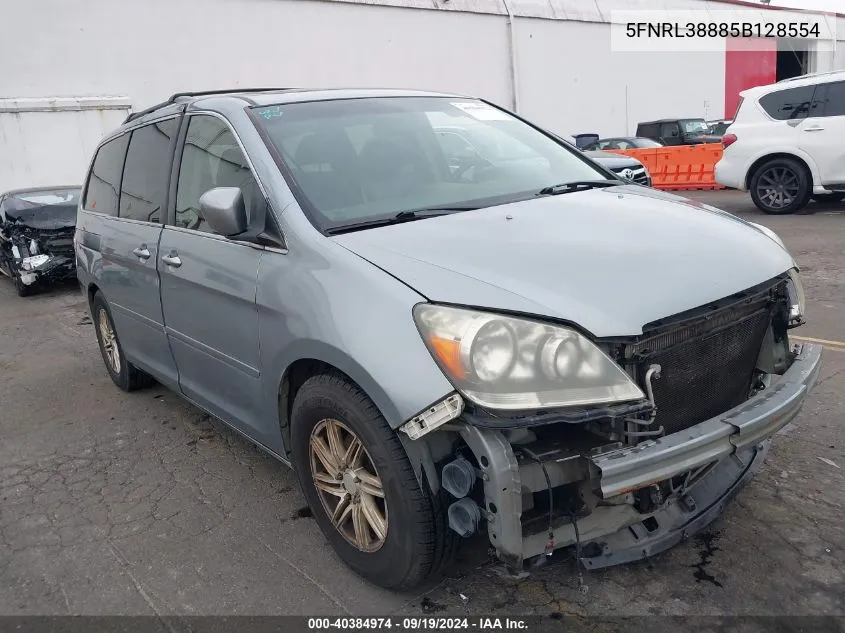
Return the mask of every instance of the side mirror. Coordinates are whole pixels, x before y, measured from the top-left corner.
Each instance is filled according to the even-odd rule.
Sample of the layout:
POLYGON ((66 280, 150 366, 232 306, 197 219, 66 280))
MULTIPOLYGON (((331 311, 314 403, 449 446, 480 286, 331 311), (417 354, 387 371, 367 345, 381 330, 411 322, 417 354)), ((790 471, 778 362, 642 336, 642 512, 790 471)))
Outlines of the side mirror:
POLYGON ((241 189, 237 187, 217 187, 206 192, 199 198, 200 212, 203 218, 214 232, 226 236, 233 236, 244 232, 248 225, 245 205, 241 189))

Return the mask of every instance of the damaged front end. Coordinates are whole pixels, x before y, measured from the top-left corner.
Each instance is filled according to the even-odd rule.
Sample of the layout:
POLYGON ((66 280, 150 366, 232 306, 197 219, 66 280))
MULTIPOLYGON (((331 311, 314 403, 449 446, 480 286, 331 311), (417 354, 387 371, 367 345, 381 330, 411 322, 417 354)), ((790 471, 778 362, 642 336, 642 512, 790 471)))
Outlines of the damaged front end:
POLYGON ((0 227, 0 270, 14 281, 20 295, 27 294, 38 285, 53 283, 75 278, 75 259, 73 242, 79 191, 74 189, 51 190, 13 192, 4 197, 0 227))
MULTIPOLYGON (((821 348, 789 343, 788 330, 802 322, 803 294, 797 276, 792 272, 702 308, 648 325, 638 338, 597 341, 603 353, 628 375, 641 390, 642 398, 622 402, 551 409, 504 411, 478 405, 463 389, 401 427, 413 441, 426 442, 442 486, 453 498, 448 513, 451 528, 465 537, 477 533, 486 522, 490 542, 500 557, 512 570, 521 571, 530 559, 551 555, 557 549, 575 544, 584 567, 597 568, 633 561, 661 552, 710 524, 762 463, 773 435, 797 416, 819 373, 821 348)), ((459 371, 457 357, 450 371, 459 371)))

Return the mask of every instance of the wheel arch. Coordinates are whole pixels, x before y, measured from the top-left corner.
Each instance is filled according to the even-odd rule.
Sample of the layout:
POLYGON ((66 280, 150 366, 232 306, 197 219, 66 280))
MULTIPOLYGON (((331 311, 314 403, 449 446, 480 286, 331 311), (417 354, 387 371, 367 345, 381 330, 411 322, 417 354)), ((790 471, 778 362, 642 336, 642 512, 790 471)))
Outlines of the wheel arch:
POLYGON ((309 378, 321 374, 334 373, 342 377, 361 390, 373 403, 397 435, 412 466, 419 484, 437 494, 440 488, 440 480, 436 464, 446 454, 451 453, 448 440, 442 433, 434 433, 429 437, 412 440, 397 428, 407 421, 400 417, 397 408, 368 372, 358 363, 335 348, 330 348, 323 354, 312 353, 307 356, 298 357, 287 364, 278 382, 278 421, 283 443, 288 453, 291 445, 291 433, 290 422, 293 403, 297 392, 309 378))
POLYGON ((813 161, 807 155, 802 152, 786 151, 770 151, 763 155, 756 158, 747 169, 745 179, 745 189, 750 190, 753 177, 759 168, 768 161, 778 159, 789 159, 794 160, 802 164, 810 176, 811 183, 810 184, 812 189, 819 180, 818 172, 813 161))
POLYGON ((85 292, 87 299, 90 311, 93 306, 94 295, 95 296, 97 292, 100 292, 100 287, 94 282, 90 282, 85 288, 85 292))

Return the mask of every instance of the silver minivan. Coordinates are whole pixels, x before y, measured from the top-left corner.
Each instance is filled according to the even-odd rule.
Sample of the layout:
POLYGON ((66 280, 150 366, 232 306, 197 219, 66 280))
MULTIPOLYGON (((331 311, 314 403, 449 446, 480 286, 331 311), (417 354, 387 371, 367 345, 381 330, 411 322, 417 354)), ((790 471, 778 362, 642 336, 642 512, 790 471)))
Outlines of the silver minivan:
POLYGON ((790 342, 789 331, 803 322, 804 294, 795 261, 772 231, 702 204, 622 181, 556 136, 488 102, 456 95, 386 90, 248 90, 224 93, 186 93, 131 117, 99 145, 86 178, 75 237, 78 277, 88 298, 105 367, 117 386, 128 391, 159 381, 294 468, 317 523, 345 563, 374 583, 399 590, 414 587, 443 568, 461 539, 485 532, 502 561, 515 572, 573 544, 584 567, 597 568, 647 557, 706 527, 759 467, 777 430, 795 418, 819 372, 820 347, 790 342), (487 155, 470 152, 437 132, 446 121, 450 130, 484 128, 487 155))

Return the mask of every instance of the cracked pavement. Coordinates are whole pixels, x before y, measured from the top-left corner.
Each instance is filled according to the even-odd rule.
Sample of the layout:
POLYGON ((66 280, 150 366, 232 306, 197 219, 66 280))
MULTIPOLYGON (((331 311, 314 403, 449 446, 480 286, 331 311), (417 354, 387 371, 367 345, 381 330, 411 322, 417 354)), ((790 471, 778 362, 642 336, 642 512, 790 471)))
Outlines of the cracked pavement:
MULTIPOLYGON (((75 287, 57 288, 30 298, 18 298, 9 279, 0 280, 0 615, 135 614, 213 615, 463 613, 544 615, 835 614, 845 613, 845 436, 842 425, 845 388, 845 347, 827 349, 820 381, 799 418, 779 433, 764 468, 708 532, 648 561, 583 574, 582 586, 567 551, 522 581, 512 578, 488 558, 484 541, 468 542, 449 578, 411 594, 389 593, 365 583, 340 563, 307 513, 292 472, 162 386, 127 395, 113 386, 102 364, 85 303, 75 287)), ((811 205, 803 215, 770 218, 757 213, 744 193, 702 192, 689 195, 769 226, 781 235, 804 269, 809 323, 796 334, 828 340, 845 340, 845 205, 811 205)))

